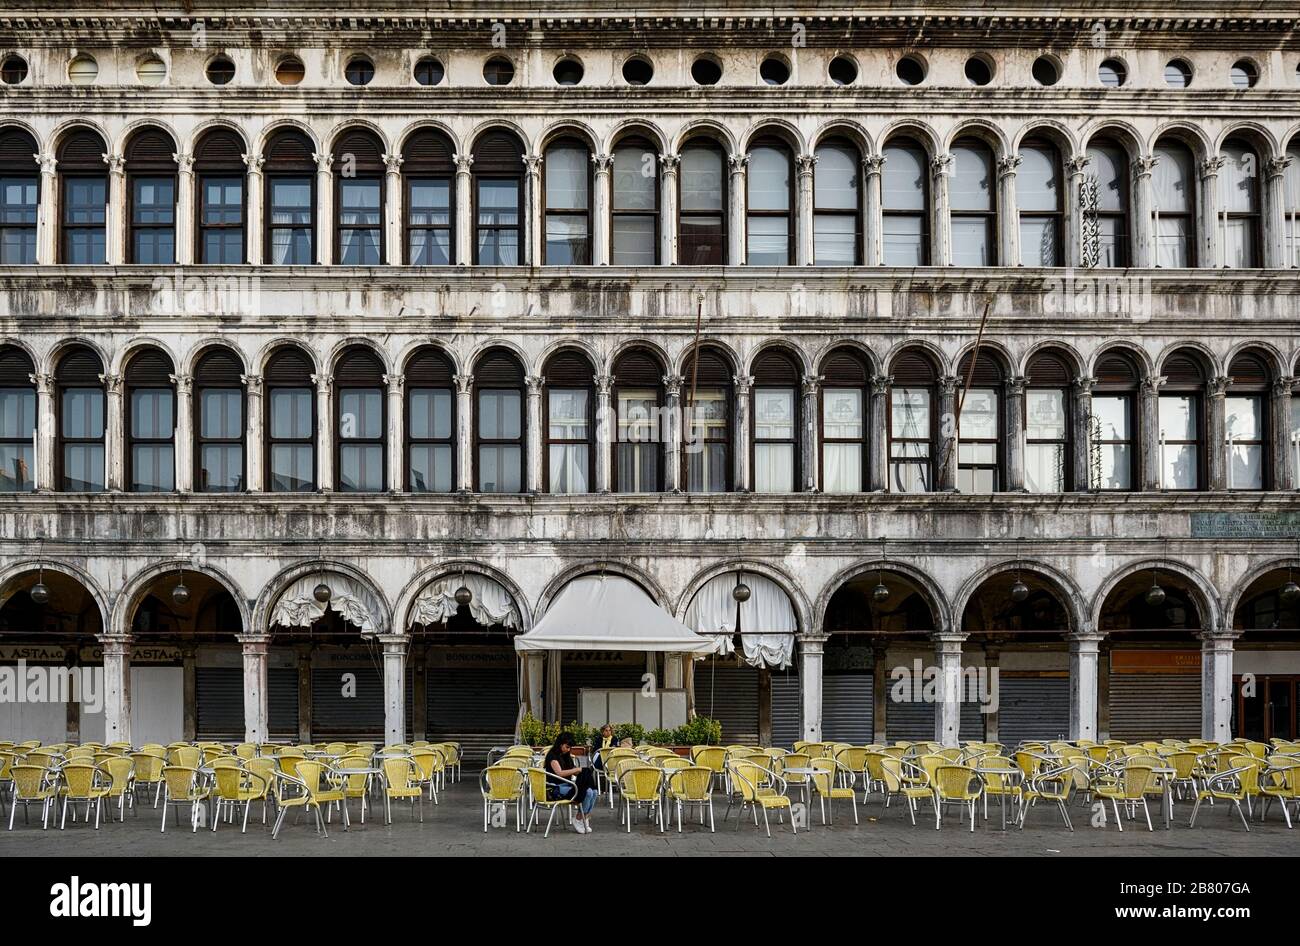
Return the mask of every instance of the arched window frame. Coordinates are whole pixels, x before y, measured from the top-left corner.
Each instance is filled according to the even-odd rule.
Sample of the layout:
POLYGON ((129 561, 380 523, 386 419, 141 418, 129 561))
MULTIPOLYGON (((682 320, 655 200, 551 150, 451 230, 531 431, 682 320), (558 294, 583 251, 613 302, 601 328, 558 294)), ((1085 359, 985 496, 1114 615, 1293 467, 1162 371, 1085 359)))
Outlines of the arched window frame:
POLYGON ((1003 491, 1006 485, 1005 372, 995 356, 985 350, 980 352, 963 397, 962 388, 966 386, 971 354, 963 356, 956 373, 959 386, 957 394, 960 406, 957 430, 957 490, 967 494, 987 494, 1003 491), (986 425, 991 421, 992 433, 986 425))
POLYGON ((544 368, 545 388, 543 406, 544 416, 545 474, 544 489, 551 493, 579 494, 593 492, 596 446, 594 434, 596 425, 594 370, 586 356, 572 350, 562 350, 549 357, 544 368))
POLYGON ((125 147, 127 247, 127 263, 157 265, 174 265, 176 258, 176 212, 178 192, 178 172, 175 159, 176 145, 169 135, 160 129, 148 127, 135 132, 125 147))
POLYGON ((819 265, 861 265, 863 261, 864 228, 863 223, 863 180, 861 151, 853 142, 841 137, 831 137, 819 143, 815 152, 813 218, 814 264, 819 265), (830 161, 826 160, 831 152, 841 152, 848 155, 852 169, 854 198, 850 207, 847 201, 834 202, 830 199, 834 188, 820 186, 829 174, 830 161), (852 232, 852 250, 848 255, 834 249, 842 244, 846 221, 852 232))
POLYGON ((1069 492, 1074 489, 1073 444, 1072 419, 1074 415, 1073 384, 1074 372, 1065 356, 1054 351, 1040 351, 1031 358, 1027 369, 1024 413, 1025 433, 1025 488, 1032 493, 1048 494, 1069 492))
POLYGON ((681 482, 688 493, 729 493, 734 487, 735 448, 733 435, 735 402, 732 366, 724 354, 706 345, 699 350, 699 373, 694 375, 694 356, 687 358, 683 373, 684 380, 682 398, 684 416, 681 482), (694 405, 691 401, 693 377, 696 383, 694 405))
POLYGON ((385 215, 387 180, 383 143, 372 131, 354 128, 344 132, 336 139, 333 152, 334 219, 333 223, 334 259, 339 265, 378 266, 384 261, 386 252, 385 215))
POLYGON ((1157 160, 1154 172, 1152 211, 1153 219, 1153 232, 1156 245, 1156 267, 1188 268, 1197 266, 1197 203, 1198 195, 1195 157, 1191 148, 1175 138, 1162 138, 1156 145, 1153 153, 1157 160), (1183 191, 1181 200, 1173 194, 1163 200, 1166 181, 1170 189, 1176 189, 1177 180, 1176 169, 1186 171, 1182 178, 1183 191))
POLYGON ((868 490, 871 369, 866 357, 853 348, 838 348, 823 359, 819 372, 823 378, 819 394, 818 440, 821 445, 821 462, 819 470, 819 487, 826 493, 858 493, 868 490), (828 475, 832 467, 850 470, 856 462, 857 476, 847 471, 843 479, 828 475), (833 464, 831 458, 834 453, 842 458, 833 464))
MULTIPOLYGON (((480 356, 474 370, 474 385, 473 478, 475 491, 485 493, 521 493, 527 488, 527 394, 523 367, 514 355, 503 349, 493 349, 480 356), (516 405, 518 436, 485 436, 485 406, 495 406, 499 417, 508 419, 506 413, 512 400, 516 405), (486 483, 484 470, 487 451, 495 451, 497 468, 502 467, 501 458, 513 451, 515 459, 509 464, 517 489, 497 488, 503 485, 496 481, 486 483), (489 405, 488 397, 499 397, 498 404, 489 405)), ((499 434, 509 434, 509 427, 494 431, 499 434)), ((513 485, 508 478, 505 486, 513 485)))
POLYGON ((1101 138, 1089 143, 1087 150, 1089 161, 1088 179, 1097 186, 1098 259, 1097 266, 1106 268, 1123 268, 1131 265, 1130 216, 1131 185, 1129 152, 1118 142, 1109 138, 1101 138), (1110 199, 1113 192, 1116 199, 1110 199))
POLYGON ((473 260, 475 265, 510 266, 527 264, 523 150, 517 138, 509 132, 497 130, 487 132, 480 137, 474 146, 473 181, 473 203, 474 223, 473 260), (512 206, 503 201, 512 186, 515 199, 512 206), (499 201, 484 202, 485 195, 503 198, 499 201))
POLYGON ((241 379, 242 366, 237 355, 223 347, 214 347, 202 354, 195 366, 193 379, 195 416, 193 449, 194 453, 195 490, 199 492, 244 492, 247 482, 247 400, 244 385, 241 379), (224 475, 214 478, 208 474, 218 470, 224 475))
POLYGON ((109 151, 101 136, 89 129, 79 127, 63 137, 56 154, 59 189, 59 263, 102 266, 107 260, 107 212, 109 193, 107 168, 103 155, 109 151))
POLYGON ((35 156, 41 151, 34 138, 23 129, 12 126, 0 129, 0 265, 34 265, 37 261, 37 244, 39 211, 41 195, 41 177, 35 156))
POLYGON ((993 149, 978 137, 966 136, 955 141, 950 150, 953 159, 952 174, 949 184, 949 209, 953 265, 975 267, 995 266, 999 264, 998 239, 999 211, 996 162, 993 149), (983 174, 983 181, 967 181, 968 176, 983 174), (982 189, 985 193, 984 199, 978 194, 982 189))
POLYGON ((1233 358, 1228 371, 1230 379, 1225 398, 1225 442, 1222 446, 1226 454, 1225 468, 1226 486, 1229 490, 1270 490, 1273 484, 1272 413, 1271 395, 1272 379, 1267 359, 1261 353, 1246 351, 1233 358))
POLYGON ((317 415, 317 400, 311 359, 298 348, 290 346, 274 352, 263 371, 266 394, 264 411, 266 487, 268 492, 307 492, 317 489, 317 426, 320 421, 317 415), (278 433, 275 418, 279 403, 286 403, 292 426, 278 433), (277 472, 294 474, 294 481, 277 484, 277 472), (301 461, 305 457, 307 461, 307 476, 302 476, 301 461), (300 430, 297 421, 308 420, 307 431, 300 430), (277 452, 288 464, 277 468, 277 452))
POLYGON ((407 464, 407 490, 414 493, 450 493, 457 488, 457 397, 454 365, 444 352, 433 346, 423 346, 408 359, 405 371, 405 425, 407 464), (440 414, 446 423, 439 427, 440 414), (440 403, 445 409, 445 413, 438 408, 440 403))
POLYGON ((60 492, 103 492, 106 488, 107 460, 106 426, 107 418, 107 398, 103 380, 104 370, 102 360, 91 349, 79 346, 68 349, 61 354, 55 373, 57 390, 56 417, 58 447, 56 455, 56 474, 60 492), (86 472, 86 478, 73 479, 74 472, 86 472))
POLYGON ((31 358, 17 346, 0 345, 0 492, 31 492, 35 490, 37 421, 37 391, 31 379, 34 369, 31 358))
POLYGON ((1283 183, 1284 246, 1283 265, 1289 268, 1300 268, 1300 136, 1292 141, 1286 152, 1289 162, 1284 170, 1283 183))
POLYGON ((765 135, 755 140, 750 146, 746 178, 746 260, 749 265, 769 265, 786 266, 793 265, 796 239, 795 214, 796 200, 793 150, 787 142, 777 136, 765 135), (761 206, 757 189, 765 172, 761 161, 755 159, 769 155, 776 157, 785 171, 784 188, 774 179, 770 191, 776 198, 773 206, 761 206), (765 237, 772 241, 770 249, 764 250, 763 241, 765 237), (783 198, 784 206, 776 206, 783 198), (770 231, 762 232, 770 226, 770 231))
POLYGON ((340 493, 376 493, 385 490, 387 482, 387 392, 384 380, 385 368, 379 357, 366 346, 351 346, 343 351, 337 359, 332 378, 333 387, 335 488, 340 493), (355 470, 355 475, 349 477, 349 470, 355 470))
POLYGON ((232 129, 216 128, 205 133, 196 146, 194 156, 194 179, 195 233, 194 259, 204 265, 241 264, 247 261, 246 168, 242 159, 246 145, 232 129))
POLYGON ((616 420, 616 436, 612 469, 612 488, 615 493, 661 492, 664 484, 664 461, 663 438, 666 432, 663 420, 664 393, 663 378, 666 372, 658 357, 644 349, 632 349, 621 354, 614 364, 614 387, 611 398, 616 420))
POLYGON ((885 161, 882 171, 882 252, 885 265, 906 266, 931 265, 931 230, 930 219, 932 207, 929 167, 929 151, 911 138, 894 138, 883 149, 885 161), (904 187, 896 180, 899 174, 905 174, 912 163, 919 168, 917 181, 904 187), (920 194, 920 207, 916 208, 914 196, 905 201, 897 201, 894 196, 905 192, 910 195, 920 194))
POLYGON ((175 491, 176 447, 175 439, 177 399, 174 384, 171 380, 175 372, 172 362, 164 353, 156 349, 145 348, 135 353, 129 360, 123 373, 126 441, 125 462, 125 478, 128 491, 138 493, 171 492, 175 491))
POLYGON ((801 372, 798 359, 778 347, 762 352, 753 362, 750 419, 750 455, 754 493, 791 493, 800 491, 801 450, 800 437, 802 428, 801 405, 801 372), (788 410, 788 422, 781 423, 780 413, 788 410))
POLYGON ((543 252, 545 265, 590 265, 592 261, 592 204, 594 191, 591 149, 585 141, 571 135, 551 140, 544 152, 541 202, 543 218, 543 252), (558 157, 560 152, 578 157, 580 172, 574 183, 580 185, 569 189, 577 199, 570 205, 560 199, 563 190, 559 182, 558 157), (580 226, 580 236, 575 228, 580 226))
POLYGON ((455 262, 456 244, 456 216, 457 196, 453 146, 442 133, 432 129, 424 129, 411 134, 403 148, 402 176, 404 217, 403 226, 404 262, 408 265, 450 265, 455 262))
POLYGON ((1263 254, 1262 212, 1263 180, 1260 149, 1245 139, 1234 137, 1224 143, 1220 154, 1225 160, 1219 175, 1219 219, 1215 222, 1219 229, 1222 265, 1226 268, 1258 268, 1262 266, 1263 254), (1232 201, 1233 193, 1238 190, 1246 193, 1245 205, 1232 201))
POLYGON ((1093 458, 1089 459, 1090 489, 1106 492, 1132 492, 1141 489, 1140 464, 1142 433, 1138 400, 1140 371, 1131 354, 1118 350, 1103 353, 1098 359, 1095 374, 1097 379, 1091 399, 1089 446, 1098 456, 1095 470, 1093 458), (1107 469, 1112 470, 1112 479, 1105 479, 1107 469))
POLYGON ((700 137, 688 141, 681 150, 681 166, 678 178, 678 260, 681 265, 723 265, 727 263, 729 240, 734 237, 729 232, 729 209, 728 156, 722 146, 713 139, 700 137), (693 173, 688 163, 690 155, 697 152, 707 152, 716 159, 719 174, 717 209, 692 208, 687 206, 688 178, 693 173), (716 218, 716 225, 708 222, 716 218))
POLYGON ((295 129, 282 129, 269 139, 264 150, 264 258, 269 265, 311 265, 317 262, 317 208, 315 146, 304 133, 295 129), (275 250, 278 244, 285 250, 277 256, 275 250), (308 198, 305 205, 299 198, 304 194, 308 198), (277 221, 277 214, 286 219, 277 221))
POLYGON ((1157 436, 1161 488, 1166 491, 1185 490, 1202 491, 1207 488, 1208 453, 1207 448, 1206 373, 1201 355, 1186 349, 1180 349, 1166 358, 1160 372, 1167 379, 1158 395, 1157 436), (1172 467, 1181 452, 1184 457, 1192 450, 1192 470, 1196 479, 1190 485, 1186 476, 1180 481, 1172 467), (1186 402, 1188 419, 1196 425, 1194 430, 1180 430, 1173 426, 1180 401, 1186 402))
POLYGON ((1022 160, 1016 183, 1019 223, 1019 239, 1022 265, 1036 267, 1064 265, 1064 252, 1065 189, 1061 151, 1053 142, 1043 138, 1027 138, 1020 146, 1019 153, 1022 160), (1052 173, 1049 189, 1055 191, 1055 201, 1041 200, 1036 205, 1028 199, 1030 174, 1025 162, 1028 152, 1042 156, 1050 166, 1052 173), (1042 236, 1045 232, 1051 235, 1054 251, 1049 260, 1043 255, 1042 236))
POLYGON ((619 141, 613 149, 611 175, 610 224, 610 261, 612 265, 642 266, 660 264, 660 230, 661 192, 657 152, 650 140, 637 136, 630 136, 619 141), (620 188, 620 181, 630 175, 641 176, 646 166, 646 157, 653 168, 651 206, 645 207, 638 201, 627 201, 626 196, 633 192, 633 188, 620 188), (642 238, 648 229, 650 237, 649 253, 632 251, 632 247, 624 242, 625 238, 629 243, 642 238), (630 156, 634 167, 630 170, 623 166, 630 156))
POLYGON ((931 356, 919 350, 908 350, 896 357, 889 373, 893 378, 887 419, 889 446, 889 475, 890 491, 901 493, 932 492, 936 486, 936 438, 938 418, 938 372, 931 356), (922 418, 916 416, 923 409, 926 415, 922 418))

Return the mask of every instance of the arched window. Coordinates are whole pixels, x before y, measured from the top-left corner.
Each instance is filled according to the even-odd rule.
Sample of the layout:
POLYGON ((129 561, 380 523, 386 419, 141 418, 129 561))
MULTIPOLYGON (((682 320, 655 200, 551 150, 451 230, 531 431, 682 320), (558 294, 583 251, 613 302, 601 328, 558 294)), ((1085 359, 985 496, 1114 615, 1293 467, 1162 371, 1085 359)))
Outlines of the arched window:
POLYGON ((147 128, 134 133, 125 149, 128 200, 128 263, 170 265, 175 262, 175 222, 177 171, 175 159, 176 147, 170 136, 159 129, 147 128))
POLYGON ((715 349, 705 347, 699 351, 697 372, 694 357, 688 359, 683 371, 684 383, 682 396, 686 420, 683 426, 685 441, 683 447, 684 481, 689 492, 706 493, 726 492, 732 489, 732 368, 724 355, 715 349))
POLYGON ((77 129, 64 136, 56 155, 60 184, 60 262, 68 264, 97 265, 106 262, 106 221, 108 192, 107 171, 103 155, 109 151, 102 138, 89 129, 77 129))
POLYGON ((1071 462, 1071 389, 1074 373, 1068 360, 1060 354, 1043 350, 1032 357, 1027 370, 1027 385, 1025 395, 1025 488, 1032 493, 1061 493, 1073 489, 1073 476, 1071 462))
POLYGON ((1290 267, 1300 267, 1300 140, 1295 140, 1290 146, 1286 154, 1290 160, 1284 172, 1284 238, 1285 244, 1284 265, 1290 267))
POLYGON ((1022 160, 1017 172, 1016 193, 1019 215, 1021 264, 1038 268, 1063 265, 1063 235, 1064 193, 1061 161, 1056 147, 1049 142, 1038 139, 1030 139, 1022 144, 1019 154, 1022 160))
POLYGON ((982 141, 972 138, 964 138, 957 141, 951 149, 953 161, 949 192, 951 226, 952 262, 958 266, 981 267, 997 265, 997 209, 996 176, 992 150, 982 141))
POLYGON ((544 175, 545 263, 551 265, 586 265, 591 263, 591 185, 591 156, 586 145, 574 138, 564 138, 549 146, 545 152, 544 175))
POLYGON ((441 132, 426 129, 412 134, 403 148, 402 174, 405 194, 405 262, 410 265, 448 265, 454 262, 455 230, 455 173, 453 147, 441 132))
POLYGON ((820 372, 824 379, 821 390, 821 438, 822 446, 821 487, 825 493, 856 493, 866 490, 867 440, 870 368, 865 356, 852 348, 840 348, 830 353, 822 362, 820 372))
POLYGON ((633 349, 621 354, 614 365, 615 387, 613 401, 617 419, 617 438, 613 468, 613 490, 620 493, 647 493, 661 491, 663 481, 663 433, 662 412, 664 367, 654 355, 642 349, 633 349))
POLYGON ((455 488, 456 416, 456 394, 454 384, 454 365, 443 352, 432 346, 421 347, 409 360, 404 373, 406 388, 406 420, 408 487, 411 492, 450 492, 455 488))
POLYGON ((775 138, 762 138, 750 149, 747 179, 747 260, 750 265, 790 265, 793 261, 794 228, 791 153, 787 145, 775 138))
POLYGON ((903 266, 928 265, 930 260, 930 243, 928 217, 929 197, 928 159, 926 150, 911 140, 895 140, 884 148, 885 163, 882 172, 882 210, 883 260, 886 265, 903 266))
POLYGON ((902 352, 895 360, 889 373, 894 379, 890 394, 889 436, 890 444, 890 473, 891 491, 903 493, 928 492, 934 488, 934 467, 933 446, 936 417, 935 403, 936 368, 931 358, 920 350, 902 352))
POLYGON ((1201 490, 1205 485, 1204 414, 1204 394, 1207 377, 1199 354, 1188 350, 1178 350, 1166 359, 1159 372, 1167 379, 1159 394, 1159 439, 1161 463, 1161 488, 1168 490, 1201 490))
POLYGON ((201 356, 194 369, 194 388, 198 417, 195 442, 196 490, 202 492, 239 492, 245 490, 246 478, 245 453, 245 397, 242 379, 243 367, 238 357, 227 349, 215 347, 201 356))
POLYGON ((58 388, 59 474, 60 490, 66 492, 97 492, 105 489, 105 394, 101 378, 104 370, 98 355, 85 347, 73 347, 63 354, 55 371, 58 388))
POLYGON ((0 130, 0 265, 29 265, 36 264, 37 230, 40 182, 40 174, 34 157, 40 150, 34 138, 22 129, 10 127, 0 130))
MULTIPOLYGON (((1004 481, 1002 462, 1003 451, 1002 394, 1004 374, 996 359, 986 352, 980 352, 963 397, 959 389, 960 410, 957 434, 959 439, 958 448, 957 488, 960 492, 985 494, 1002 490, 1004 481)), ((967 354, 962 360, 956 373, 959 383, 965 387, 970 367, 971 354, 967 354)))
POLYGON ((245 170, 242 155, 247 152, 242 139, 232 130, 218 128, 205 133, 195 148, 194 168, 197 205, 196 259, 203 264, 241 264, 246 261, 245 244, 245 170))
POLYGON ((1227 488, 1240 490, 1261 490, 1271 487, 1270 406, 1271 371, 1265 358, 1258 353, 1246 351, 1234 357, 1229 367, 1230 384, 1225 401, 1225 434, 1227 454, 1227 488))
POLYGON ((264 372, 266 392, 266 446, 269 489, 274 492, 301 492, 315 489, 316 402, 312 362, 303 352, 295 348, 285 348, 273 355, 264 372))
POLYGON ((344 133, 335 143, 333 168, 335 183, 335 260, 342 265, 375 266, 382 261, 384 252, 383 215, 386 177, 382 142, 372 131, 356 129, 344 133))
POLYGON ((583 355, 573 351, 562 351, 551 356, 546 363, 543 374, 546 380, 545 409, 546 444, 546 488, 549 492, 571 494, 590 492, 594 466, 594 451, 591 446, 595 419, 594 374, 591 364, 583 355))
POLYGON ((1193 156, 1189 148, 1174 139, 1165 139, 1157 143, 1154 152, 1157 162, 1154 171, 1153 204, 1153 216, 1157 253, 1156 265, 1168 268, 1183 268, 1196 266, 1196 177, 1193 156))
POLYGON ((1137 480, 1138 448, 1137 395, 1140 373, 1132 357, 1122 351, 1112 351, 1099 358, 1095 372, 1097 380, 1091 402, 1091 414, 1089 418, 1089 437, 1092 454, 1089 463, 1091 489, 1109 491, 1129 491, 1134 489, 1137 480))
POLYGON ((25 492, 34 490, 36 418, 37 400, 36 391, 31 379, 34 368, 31 359, 19 348, 12 346, 0 346, 0 492, 25 492))
POLYGON ((1089 159, 1088 183, 1096 188, 1097 253, 1098 267, 1125 267, 1129 265, 1128 214, 1129 182, 1127 152, 1114 141, 1103 140, 1091 144, 1086 151, 1089 159))
POLYGON ((623 140, 614 148, 612 169, 611 232, 611 261, 612 265, 645 266, 659 264, 659 191, 658 162, 655 148, 645 138, 634 137, 623 140))
POLYGON ((814 171, 814 260, 817 265, 856 265, 862 263, 862 214, 861 159, 859 150, 850 142, 841 138, 830 138, 817 147, 814 171))
POLYGON ((130 492, 169 492, 175 489, 175 395, 171 379, 174 369, 170 359, 161 350, 145 349, 132 357, 124 372, 127 402, 127 481, 130 492))
POLYGON ((339 358, 334 371, 334 403, 336 430, 336 489, 341 492, 381 492, 385 487, 385 432, 387 427, 384 367, 377 355, 366 347, 354 346, 345 350, 339 358))
POLYGON ((679 262, 683 265, 723 265, 727 259, 725 157, 721 148, 712 140, 696 139, 682 149, 679 177, 679 262))
POLYGON ((751 413, 754 491, 762 493, 794 493, 798 487, 800 418, 799 407, 800 367, 793 357, 781 350, 769 350, 758 357, 753 366, 752 408, 751 413))
POLYGON ((524 416, 524 375, 522 367, 515 356, 498 348, 486 353, 479 359, 474 371, 476 412, 474 481, 476 490, 485 493, 520 493, 524 487, 524 462, 526 443, 524 416))
POLYGON ((475 211, 476 219, 474 263, 482 265, 513 266, 525 263, 522 247, 523 199, 523 152, 517 139, 507 132, 497 131, 484 134, 476 144, 474 150, 475 211))
POLYGON ((1223 265, 1228 268, 1255 268, 1261 266, 1260 195, 1261 168, 1258 154, 1251 145, 1240 139, 1231 139, 1224 144, 1222 151, 1225 162, 1219 174, 1219 222, 1223 265))
POLYGON ((266 235, 265 258, 267 262, 280 265, 309 265, 316 261, 315 243, 316 239, 315 146, 304 133, 294 130, 284 130, 275 134, 266 145, 264 171, 266 235))

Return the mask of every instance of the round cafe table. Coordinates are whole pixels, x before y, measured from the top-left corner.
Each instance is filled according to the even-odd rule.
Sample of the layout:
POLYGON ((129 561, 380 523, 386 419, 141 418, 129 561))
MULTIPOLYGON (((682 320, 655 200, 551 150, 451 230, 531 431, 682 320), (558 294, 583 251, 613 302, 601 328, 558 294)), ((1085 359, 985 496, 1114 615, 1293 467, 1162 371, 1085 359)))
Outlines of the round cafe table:
MULTIPOLYGON (((1017 767, 1006 768, 1000 767, 992 767, 982 768, 978 767, 974 770, 983 778, 987 787, 987 776, 992 775, 1002 776, 1004 780, 1011 782, 1015 785, 1019 785, 1023 780, 1023 772, 1017 767)), ((1001 830, 1006 831, 1006 801, 1008 793, 1005 789, 998 794, 999 799, 1001 822, 1001 830)))

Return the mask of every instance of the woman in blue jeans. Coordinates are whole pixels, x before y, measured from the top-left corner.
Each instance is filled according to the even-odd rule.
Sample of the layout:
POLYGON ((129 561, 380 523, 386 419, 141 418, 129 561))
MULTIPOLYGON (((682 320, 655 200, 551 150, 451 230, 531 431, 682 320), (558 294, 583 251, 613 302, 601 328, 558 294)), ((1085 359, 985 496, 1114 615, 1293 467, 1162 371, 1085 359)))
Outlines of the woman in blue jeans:
MULTIPOLYGON (((574 738, 571 732, 561 732, 546 756, 543 766, 548 775, 554 774, 564 779, 573 779, 577 787, 577 795, 581 800, 575 813, 574 828, 580 834, 591 833, 591 814, 598 796, 591 768, 577 766, 571 754, 574 738)), ((574 794, 574 784, 558 779, 548 779, 548 792, 555 798, 567 798, 574 794)))

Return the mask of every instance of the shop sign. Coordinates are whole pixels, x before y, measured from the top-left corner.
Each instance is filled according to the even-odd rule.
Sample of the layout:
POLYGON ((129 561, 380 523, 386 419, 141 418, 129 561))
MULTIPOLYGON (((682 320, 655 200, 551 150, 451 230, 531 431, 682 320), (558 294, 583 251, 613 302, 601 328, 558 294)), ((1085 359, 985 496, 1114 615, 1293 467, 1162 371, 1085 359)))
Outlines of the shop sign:
POLYGON ((1112 650, 1110 659, 1112 671, 1118 673, 1133 673, 1198 674, 1201 670, 1201 651, 1147 650, 1112 650))

